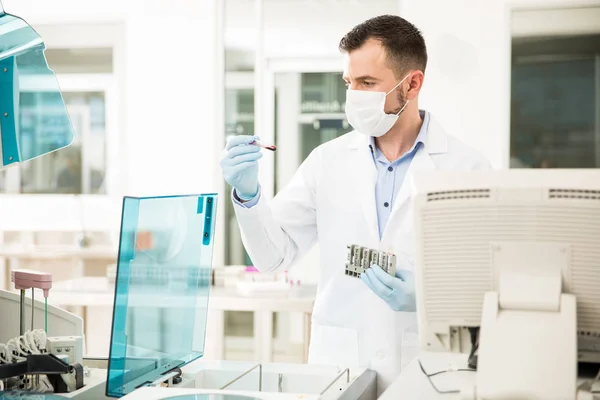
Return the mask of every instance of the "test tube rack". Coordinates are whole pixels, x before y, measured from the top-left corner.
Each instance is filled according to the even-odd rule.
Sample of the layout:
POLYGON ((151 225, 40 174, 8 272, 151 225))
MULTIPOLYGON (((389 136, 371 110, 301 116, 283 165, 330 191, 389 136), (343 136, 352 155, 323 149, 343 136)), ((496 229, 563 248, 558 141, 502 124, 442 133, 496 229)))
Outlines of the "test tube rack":
POLYGON ((347 245, 347 260, 345 266, 345 275, 352 277, 358 277, 374 264, 378 265, 387 273, 392 276, 395 276, 396 268, 396 256, 392 253, 371 249, 356 245, 347 245))

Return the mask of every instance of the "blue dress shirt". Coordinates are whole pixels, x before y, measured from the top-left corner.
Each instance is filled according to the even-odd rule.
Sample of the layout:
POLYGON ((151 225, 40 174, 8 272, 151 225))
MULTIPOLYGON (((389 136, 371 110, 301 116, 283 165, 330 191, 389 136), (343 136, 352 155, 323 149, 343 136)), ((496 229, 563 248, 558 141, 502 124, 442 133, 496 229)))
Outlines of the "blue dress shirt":
POLYGON ((425 145, 429 122, 429 113, 421 110, 422 125, 415 142, 409 151, 393 162, 390 162, 377 147, 373 137, 370 138, 370 149, 378 172, 375 193, 379 233, 381 239, 388 220, 391 213, 392 207, 408 171, 409 166, 420 146, 425 145))

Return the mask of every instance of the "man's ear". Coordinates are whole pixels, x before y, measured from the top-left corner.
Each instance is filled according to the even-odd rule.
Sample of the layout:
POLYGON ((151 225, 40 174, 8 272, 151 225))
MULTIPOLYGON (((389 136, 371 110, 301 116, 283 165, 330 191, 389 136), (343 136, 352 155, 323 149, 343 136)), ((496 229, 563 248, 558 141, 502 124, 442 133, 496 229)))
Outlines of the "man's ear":
POLYGON ((406 99, 411 101, 417 98, 423 85, 424 80, 424 76, 423 72, 419 70, 411 71, 411 75, 407 79, 408 84, 409 88, 406 94, 406 99))

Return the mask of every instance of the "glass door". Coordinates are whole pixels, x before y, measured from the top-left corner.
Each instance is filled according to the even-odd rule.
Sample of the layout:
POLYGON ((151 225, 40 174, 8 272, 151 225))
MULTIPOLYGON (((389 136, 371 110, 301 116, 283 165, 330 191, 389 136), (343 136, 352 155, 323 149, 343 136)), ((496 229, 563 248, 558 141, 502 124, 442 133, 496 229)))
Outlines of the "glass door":
MULTIPOLYGON (((345 117, 345 84, 342 78, 343 58, 290 59, 272 59, 267 62, 267 79, 274 87, 265 87, 265 93, 276 93, 271 109, 267 108, 265 119, 274 119, 273 134, 277 147, 275 167, 275 193, 285 187, 290 181, 300 165, 315 148, 352 130, 345 117)), ((316 284, 318 280, 318 249, 316 245, 294 268, 289 271, 290 278, 308 284, 316 284)))
POLYGON ((342 61, 336 59, 325 62, 313 61, 317 69, 302 70, 306 63, 299 63, 296 70, 291 66, 272 71, 277 97, 272 111, 276 120, 275 129, 276 144, 278 145, 275 173, 275 193, 287 184, 299 166, 315 148, 324 143, 347 133, 352 130, 346 119, 344 110, 346 88, 342 76, 342 61), (321 71, 317 68, 323 63, 321 71))
MULTIPOLYGON (((345 118, 345 84, 342 78, 343 58, 286 59, 268 59, 264 93, 271 93, 273 97, 265 108, 265 120, 275 122, 268 127, 273 130, 266 133, 268 137, 273 137, 277 148, 274 169, 274 190, 275 194, 289 183, 299 166, 315 148, 352 130, 345 118)), ((313 285, 318 283, 319 261, 319 250, 317 245, 296 264, 288 273, 289 278, 304 285, 313 285)), ((294 344, 307 345, 302 334, 303 330, 303 320, 302 315, 278 316, 277 336, 285 337, 292 349, 294 344)))
MULTIPOLYGON (((227 86, 225 94, 225 107, 226 137, 233 135, 249 135, 254 134, 254 91, 251 87, 252 83, 252 73, 247 76, 248 84, 235 85, 227 86)), ((225 265, 251 265, 252 263, 243 245, 240 232, 236 220, 232 202, 230 201, 224 201, 225 213, 225 219, 227 226, 225 257, 225 265)), ((231 186, 227 185, 225 195, 228 200, 232 190, 231 186)))
POLYGON ((346 88, 341 73, 333 72, 323 73, 300 73, 300 83, 301 101, 298 116, 298 122, 300 126, 300 161, 302 161, 319 145, 347 133, 351 130, 344 114, 346 88))

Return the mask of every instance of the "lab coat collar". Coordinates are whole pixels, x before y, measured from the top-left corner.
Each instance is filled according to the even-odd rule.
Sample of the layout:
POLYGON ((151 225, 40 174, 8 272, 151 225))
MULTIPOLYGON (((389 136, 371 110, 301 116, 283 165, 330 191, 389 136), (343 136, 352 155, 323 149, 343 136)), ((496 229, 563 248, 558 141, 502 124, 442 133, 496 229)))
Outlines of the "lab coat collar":
POLYGON ((377 178, 377 170, 369 147, 370 137, 355 131, 349 143, 349 148, 353 150, 348 161, 348 168, 356 178, 356 182, 363 182, 367 188, 373 188, 373 190, 361 190, 357 192, 362 211, 367 223, 369 242, 363 245, 368 246, 377 246, 381 243, 385 243, 393 230, 395 219, 404 214, 401 210, 410 211, 409 202, 412 196, 413 188, 413 172, 435 170, 435 165, 431 157, 432 154, 447 153, 447 134, 430 114, 425 143, 417 151, 410 165, 406 176, 392 207, 392 210, 381 239, 379 235, 375 198, 375 186, 377 178))
MULTIPOLYGON (((426 133, 423 138, 424 150, 429 154, 439 154, 447 152, 447 134, 441 127, 432 114, 425 110, 420 110, 420 112, 423 117, 423 123, 429 125, 422 127, 421 131, 425 131, 426 133)), ((371 144, 372 138, 368 136, 356 132, 353 139, 349 142, 349 148, 353 149, 366 148, 371 144)))

